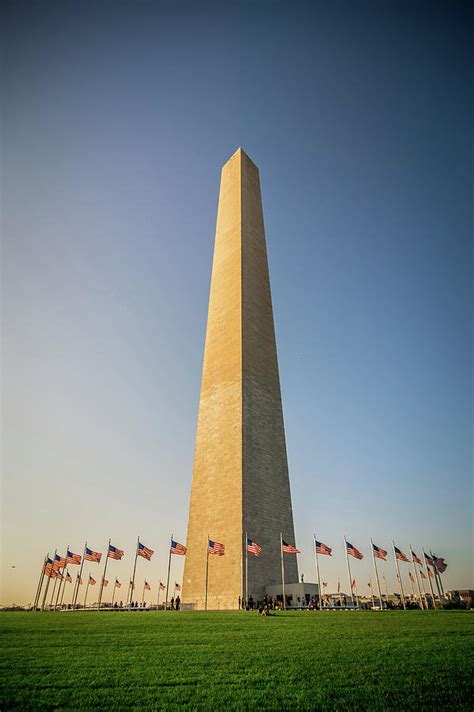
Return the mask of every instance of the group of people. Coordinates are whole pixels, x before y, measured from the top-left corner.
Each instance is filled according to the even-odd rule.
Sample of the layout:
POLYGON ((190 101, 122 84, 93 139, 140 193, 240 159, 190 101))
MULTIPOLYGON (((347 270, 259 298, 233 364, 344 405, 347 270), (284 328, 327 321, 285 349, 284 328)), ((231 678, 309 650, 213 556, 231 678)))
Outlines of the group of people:
POLYGON ((247 601, 239 596, 239 608, 249 611, 254 610, 255 606, 259 614, 266 616, 270 615, 271 611, 279 610, 283 610, 283 602, 274 599, 266 594, 265 593, 263 600, 255 602, 252 595, 248 597, 247 601))

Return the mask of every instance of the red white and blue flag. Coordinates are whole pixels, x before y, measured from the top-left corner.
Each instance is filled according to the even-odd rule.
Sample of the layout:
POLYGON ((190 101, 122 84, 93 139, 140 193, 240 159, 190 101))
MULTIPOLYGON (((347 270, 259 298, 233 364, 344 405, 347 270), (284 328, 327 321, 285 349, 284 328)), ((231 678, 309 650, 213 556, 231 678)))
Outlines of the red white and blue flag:
POLYGON ((71 583, 72 583, 72 578, 70 574, 68 572, 66 575, 66 582, 71 583))
POLYGON ((144 586, 145 590, 151 590, 151 587, 149 583, 145 580, 145 582, 144 586))
POLYGON ((165 588, 166 588, 164 584, 160 581, 159 584, 159 589, 161 590, 165 590, 165 588))
POLYGON ((138 546, 137 554, 144 558, 148 560, 151 560, 152 554, 153 556, 154 551, 150 549, 140 542, 139 541, 138 546))
POLYGON ((412 552, 412 558, 413 562, 418 563, 416 564, 422 565, 422 561, 419 558, 412 549, 411 554, 412 552))
POLYGON ((354 546, 350 543, 346 542, 347 551, 348 555, 350 555, 359 560, 363 559, 363 554, 354 546))
POLYGON ((113 559, 116 560, 120 560, 124 555, 124 551, 117 548, 111 545, 109 545, 108 552, 108 557, 113 559))
POLYGON ((261 554, 262 548, 261 546, 252 540, 248 538, 247 539, 247 552, 254 554, 255 556, 259 556, 261 554))
POLYGON ((289 545, 286 541, 282 540, 282 551, 285 553, 296 554, 301 553, 298 549, 290 544, 289 545))
POLYGON ((186 555, 187 549, 187 547, 173 540, 171 542, 171 546, 170 548, 171 554, 180 555, 186 555))
POLYGON ((53 569, 56 571, 65 567, 66 562, 66 558, 60 557, 57 553, 54 558, 53 569))
POLYGON ((90 575, 89 576, 89 583, 90 585, 94 585, 96 584, 96 580, 90 575))
POLYGON ((102 582, 103 586, 103 587, 107 587, 109 582, 109 581, 105 579, 104 578, 102 582))
POLYGON ((394 546, 394 550, 396 559, 409 563, 409 559, 408 558, 398 547, 394 546))
POLYGON ((223 544, 209 539, 209 550, 208 548, 209 553, 214 555, 223 556, 225 553, 225 545, 223 544))
POLYGON ((382 560, 386 561, 387 551, 379 547, 372 543, 374 556, 381 559, 382 560))
POLYGON ((315 541, 315 546, 316 552, 317 554, 326 555, 332 556, 332 548, 331 548, 325 544, 316 540, 315 541))
POLYGON ((83 580, 82 579, 79 575, 78 573, 76 578, 78 585, 82 585, 83 584, 83 580))
POLYGON ((122 584, 119 582, 117 578, 115 580, 115 588, 120 588, 122 584))
POLYGON ((98 563, 100 562, 102 554, 94 551, 86 547, 85 554, 85 560, 98 563))
POLYGON ((82 557, 78 554, 76 554, 68 550, 66 558, 66 562, 72 564, 79 565, 81 562, 82 557))
POLYGON ((427 579, 427 578, 423 571, 420 571, 420 575, 422 579, 427 579))
POLYGON ((53 565, 53 561, 49 558, 48 558, 44 566, 44 572, 48 577, 52 577, 54 574, 53 565))
POLYGON ((444 573, 447 568, 447 564, 445 562, 444 558, 437 557, 431 552, 434 565, 436 569, 439 573, 444 573))
POLYGON ((181 591, 181 585, 179 583, 175 582, 175 590, 177 591, 181 591))
POLYGON ((434 560, 429 556, 425 553, 424 554, 425 560, 427 564, 433 566, 434 568, 434 560))

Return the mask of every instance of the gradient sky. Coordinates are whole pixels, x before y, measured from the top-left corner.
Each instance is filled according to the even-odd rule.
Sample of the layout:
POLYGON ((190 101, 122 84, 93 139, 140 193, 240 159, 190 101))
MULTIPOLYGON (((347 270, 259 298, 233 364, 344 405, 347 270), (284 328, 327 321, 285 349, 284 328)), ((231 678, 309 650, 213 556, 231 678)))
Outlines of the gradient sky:
MULTIPOLYGON (((469 2, 250 2, 218 4, 169 2, 11 2, 4 3, 3 134, 3 329, 2 604, 32 602, 42 557, 56 547, 81 552, 86 537, 92 548, 103 552, 109 539, 127 552, 124 561, 111 563, 110 574, 125 582, 131 571, 136 535, 157 552, 152 563, 139 561, 137 583, 146 575, 156 596, 156 580, 165 577, 169 534, 185 541, 219 182, 221 166, 240 145, 260 168, 290 472, 300 572, 313 581, 312 532, 336 550, 333 559, 322 561, 322 576, 335 591, 338 578, 348 590, 342 535, 368 555, 370 535, 379 546, 426 547, 447 558, 446 589, 473 587, 472 542, 472 65, 469 2)), ((352 567, 362 593, 372 567, 369 555, 352 567)), ((395 589, 393 559, 379 567, 395 589)), ((182 560, 175 558, 172 577, 181 582, 182 560)))

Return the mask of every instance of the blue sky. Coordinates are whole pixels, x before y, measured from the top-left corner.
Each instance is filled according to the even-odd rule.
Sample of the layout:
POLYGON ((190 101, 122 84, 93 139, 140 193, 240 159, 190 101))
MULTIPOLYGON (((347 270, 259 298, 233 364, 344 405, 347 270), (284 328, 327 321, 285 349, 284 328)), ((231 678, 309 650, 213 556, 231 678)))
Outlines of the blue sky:
MULTIPOLYGON (((313 581, 312 532, 336 550, 322 575, 333 590, 339 578, 347 589, 342 535, 367 553, 370 535, 379 546, 428 547, 447 558, 446 588, 472 586, 472 63, 469 28, 472 18, 467 3, 304 3, 254 2, 203 4, 136 2, 65 3, 8 3, 4 6, 3 133, 3 539, 2 603, 32 601, 40 558, 55 547, 81 550, 85 538, 100 552, 110 538, 128 554, 110 573, 128 579, 136 535, 158 552, 151 564, 140 562, 138 577, 165 577, 168 534, 185 540, 220 170, 239 145, 260 167, 297 542, 301 549, 300 572, 313 581)), ((371 571, 369 556, 353 565, 362 590, 371 571)), ((390 588, 396 587, 393 563, 385 565, 390 588)), ((174 571, 180 581, 181 560, 174 571)))

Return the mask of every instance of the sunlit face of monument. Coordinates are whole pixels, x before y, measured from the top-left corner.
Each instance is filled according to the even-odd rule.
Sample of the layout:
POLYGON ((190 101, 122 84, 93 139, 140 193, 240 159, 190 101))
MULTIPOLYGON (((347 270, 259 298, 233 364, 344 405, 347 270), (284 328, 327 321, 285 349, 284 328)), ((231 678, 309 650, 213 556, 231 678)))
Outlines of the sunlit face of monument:
MULTIPOLYGON (((182 598, 185 607, 203 609, 205 605, 207 557, 207 606, 209 610, 237 608, 245 586, 245 532, 263 548, 260 557, 249 556, 248 591, 255 599, 263 595, 265 585, 281 583, 280 552, 280 531, 286 540, 294 542, 293 520, 272 307, 258 169, 242 149, 238 149, 222 169, 196 441, 182 598), (208 537, 225 545, 225 556, 207 556, 208 537)), ((285 557, 285 579, 290 582, 298 581, 296 557, 285 557)))

